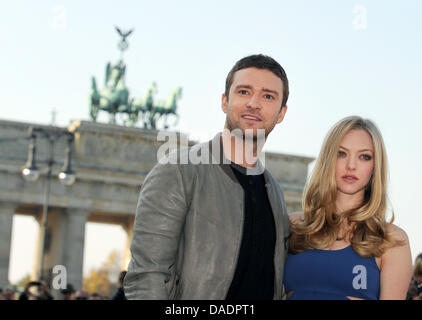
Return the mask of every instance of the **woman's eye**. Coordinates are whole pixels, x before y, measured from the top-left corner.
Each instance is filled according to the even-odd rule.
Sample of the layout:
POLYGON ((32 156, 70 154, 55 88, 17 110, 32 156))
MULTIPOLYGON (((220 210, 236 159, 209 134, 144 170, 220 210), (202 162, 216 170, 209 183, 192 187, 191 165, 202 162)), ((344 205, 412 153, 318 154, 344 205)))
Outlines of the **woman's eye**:
POLYGON ((368 161, 372 159, 372 157, 370 155, 364 154, 360 156, 363 158, 361 159, 368 161))
POLYGON ((346 153, 342 151, 339 151, 338 153, 338 157, 342 157, 346 155, 346 153))

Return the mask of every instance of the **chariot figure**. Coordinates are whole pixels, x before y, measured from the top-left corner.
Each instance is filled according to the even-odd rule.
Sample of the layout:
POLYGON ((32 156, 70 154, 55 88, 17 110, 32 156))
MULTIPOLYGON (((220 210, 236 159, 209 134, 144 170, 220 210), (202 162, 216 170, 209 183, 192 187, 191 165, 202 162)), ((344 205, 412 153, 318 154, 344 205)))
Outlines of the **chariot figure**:
MULTIPOLYGON (((181 98, 182 88, 176 88, 170 95, 167 101, 155 103, 154 97, 157 92, 157 86, 155 82, 152 82, 147 89, 145 96, 141 98, 131 98, 125 83, 126 71, 126 66, 122 58, 114 65, 107 63, 105 73, 104 87, 99 90, 95 77, 91 77, 91 89, 89 93, 90 116, 93 121, 96 121, 100 110, 109 113, 110 119, 110 123, 116 124, 116 114, 126 114, 124 125, 135 126, 139 119, 142 119, 145 128, 156 129, 156 123, 160 118, 164 118, 164 128, 168 128, 167 121, 168 115, 174 115, 178 122, 178 116, 176 112, 177 106, 177 101, 181 98)), ((126 39, 133 31, 124 32, 116 26, 115 28, 121 37, 119 44, 119 48, 122 54, 129 47, 126 39)))

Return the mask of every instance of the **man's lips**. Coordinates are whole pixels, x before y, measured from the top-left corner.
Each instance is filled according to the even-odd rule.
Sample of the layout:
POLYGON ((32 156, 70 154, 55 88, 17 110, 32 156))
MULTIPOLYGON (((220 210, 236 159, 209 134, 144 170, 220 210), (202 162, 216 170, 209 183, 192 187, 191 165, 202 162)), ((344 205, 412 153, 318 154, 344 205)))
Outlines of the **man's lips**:
POLYGON ((342 176, 342 179, 347 182, 352 183, 358 180, 360 180, 354 175, 346 175, 342 176))
POLYGON ((241 116, 244 119, 254 121, 262 121, 258 116, 250 114, 245 114, 241 116))

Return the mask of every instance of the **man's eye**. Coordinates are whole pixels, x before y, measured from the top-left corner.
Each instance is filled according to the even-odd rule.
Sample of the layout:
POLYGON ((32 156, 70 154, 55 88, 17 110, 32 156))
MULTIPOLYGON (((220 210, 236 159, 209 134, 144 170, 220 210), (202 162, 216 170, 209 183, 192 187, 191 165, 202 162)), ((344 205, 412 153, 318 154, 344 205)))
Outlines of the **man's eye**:
POLYGON ((269 93, 268 95, 267 93, 264 97, 266 98, 264 99, 269 99, 270 100, 275 98, 271 95, 269 93))
POLYGON ((241 90, 238 92, 242 95, 246 95, 248 93, 247 90, 241 90))

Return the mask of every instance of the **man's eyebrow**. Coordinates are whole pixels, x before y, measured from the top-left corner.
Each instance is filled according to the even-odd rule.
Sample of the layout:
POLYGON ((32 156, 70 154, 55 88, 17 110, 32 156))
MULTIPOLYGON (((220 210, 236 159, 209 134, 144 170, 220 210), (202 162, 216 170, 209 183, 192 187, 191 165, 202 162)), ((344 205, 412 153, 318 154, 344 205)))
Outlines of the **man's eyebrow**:
POLYGON ((253 89, 252 86, 248 85, 237 85, 235 88, 235 90, 242 88, 251 89, 253 89))
MULTIPOLYGON (((363 150, 358 150, 358 152, 369 151, 373 152, 373 150, 371 149, 361 149, 363 150)), ((342 146, 340 146, 340 148, 345 149, 347 151, 348 151, 350 150, 342 146)))
MULTIPOLYGON (((253 87, 249 85, 238 85, 235 87, 235 91, 236 90, 243 88, 248 89, 253 89, 253 87)), ((274 94, 278 96, 276 97, 279 97, 279 93, 277 91, 265 88, 263 88, 262 91, 267 92, 273 93, 274 94)))

